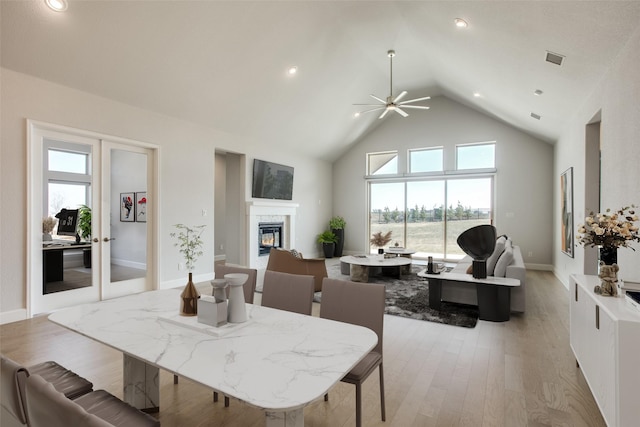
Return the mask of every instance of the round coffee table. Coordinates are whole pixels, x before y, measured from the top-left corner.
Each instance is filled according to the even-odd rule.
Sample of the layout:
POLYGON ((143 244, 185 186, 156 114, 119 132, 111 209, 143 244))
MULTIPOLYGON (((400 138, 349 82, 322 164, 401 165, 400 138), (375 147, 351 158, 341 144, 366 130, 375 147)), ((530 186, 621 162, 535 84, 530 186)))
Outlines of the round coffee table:
MULTIPOLYGON (((385 254, 393 254, 399 257, 404 257, 412 260, 412 255, 417 251, 402 247, 390 247, 385 250, 385 254)), ((402 267, 403 269, 402 274, 411 274, 411 263, 402 267)))
POLYGON ((411 264, 411 259, 404 257, 396 257, 386 258, 382 255, 349 255, 340 258, 340 262, 342 262, 350 265, 350 280, 356 282, 368 282, 370 268, 375 267, 390 268, 397 271, 397 277, 400 278, 403 271, 402 267, 411 264))

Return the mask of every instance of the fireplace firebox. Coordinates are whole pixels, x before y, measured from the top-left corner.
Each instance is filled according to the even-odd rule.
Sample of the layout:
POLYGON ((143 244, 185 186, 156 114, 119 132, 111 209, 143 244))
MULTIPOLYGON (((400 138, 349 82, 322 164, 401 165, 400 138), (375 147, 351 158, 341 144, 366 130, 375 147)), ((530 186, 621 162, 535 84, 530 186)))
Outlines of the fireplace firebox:
POLYGON ((272 247, 280 248, 283 247, 283 234, 282 234, 284 223, 282 222, 262 222, 258 224, 258 236, 259 256, 268 255, 272 247))

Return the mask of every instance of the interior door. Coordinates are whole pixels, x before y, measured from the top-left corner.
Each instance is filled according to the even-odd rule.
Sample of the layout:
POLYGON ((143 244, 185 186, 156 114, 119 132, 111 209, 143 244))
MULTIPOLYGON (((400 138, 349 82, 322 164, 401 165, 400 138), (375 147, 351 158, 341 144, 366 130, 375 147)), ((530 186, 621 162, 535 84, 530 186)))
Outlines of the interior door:
POLYGON ((154 219, 151 200, 154 193, 150 185, 153 181, 153 151, 147 148, 128 145, 102 140, 102 165, 105 172, 102 182, 101 217, 101 227, 102 233, 99 243, 101 247, 101 270, 102 298, 106 299, 152 289, 152 269, 148 268, 152 262, 151 232, 154 219))

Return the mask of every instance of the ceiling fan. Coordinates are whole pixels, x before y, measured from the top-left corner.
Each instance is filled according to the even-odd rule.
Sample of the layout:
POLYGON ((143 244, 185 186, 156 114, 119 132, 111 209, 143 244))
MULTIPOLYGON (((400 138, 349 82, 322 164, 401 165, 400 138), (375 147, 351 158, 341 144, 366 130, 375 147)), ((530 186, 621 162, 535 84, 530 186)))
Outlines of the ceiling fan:
POLYGON ((410 108, 427 110, 431 107, 416 105, 408 105, 406 104, 430 99, 429 96, 399 102, 407 95, 407 91, 403 91, 394 98, 393 95, 393 85, 392 81, 393 77, 393 58, 395 55, 395 50, 389 50, 387 53, 390 60, 390 94, 386 99, 386 101, 374 95, 369 95, 381 104, 353 104, 353 105, 377 107, 356 113, 356 116, 370 112, 380 110, 384 110, 378 118, 382 120, 389 111, 395 111, 403 117, 407 117, 409 115, 402 109, 410 108))

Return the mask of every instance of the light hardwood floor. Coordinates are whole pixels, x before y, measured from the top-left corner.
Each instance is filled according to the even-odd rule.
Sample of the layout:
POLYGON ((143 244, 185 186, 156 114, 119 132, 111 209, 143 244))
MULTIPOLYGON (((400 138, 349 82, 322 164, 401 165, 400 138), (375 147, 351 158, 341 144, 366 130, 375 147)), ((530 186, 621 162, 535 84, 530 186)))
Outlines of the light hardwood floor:
MULTIPOLYGON (((384 357, 387 421, 380 421, 379 392, 377 374, 372 375, 363 386, 363 425, 395 427, 430 426, 518 427, 525 426, 605 426, 604 422, 569 347, 569 293, 550 272, 530 271, 527 275, 527 312, 523 315, 512 315, 510 322, 498 323, 480 321, 474 330, 391 316, 385 316, 384 357)), ((0 349, 2 353, 26 365, 49 360, 55 360, 91 380, 97 389, 104 389, 122 398, 122 356, 119 352, 53 324, 43 316, 37 318, 0 326, 0 349)), ((158 416, 163 426, 264 426, 263 412, 232 399, 230 407, 225 409, 222 400, 214 404, 210 390, 181 378, 180 383, 174 386, 171 373, 161 372, 161 411, 158 416)), ((328 402, 314 402, 305 409, 305 427, 355 426, 355 391, 352 385, 340 383, 331 390, 328 402)), ((318 305, 314 303, 314 314, 318 314, 318 305)))

